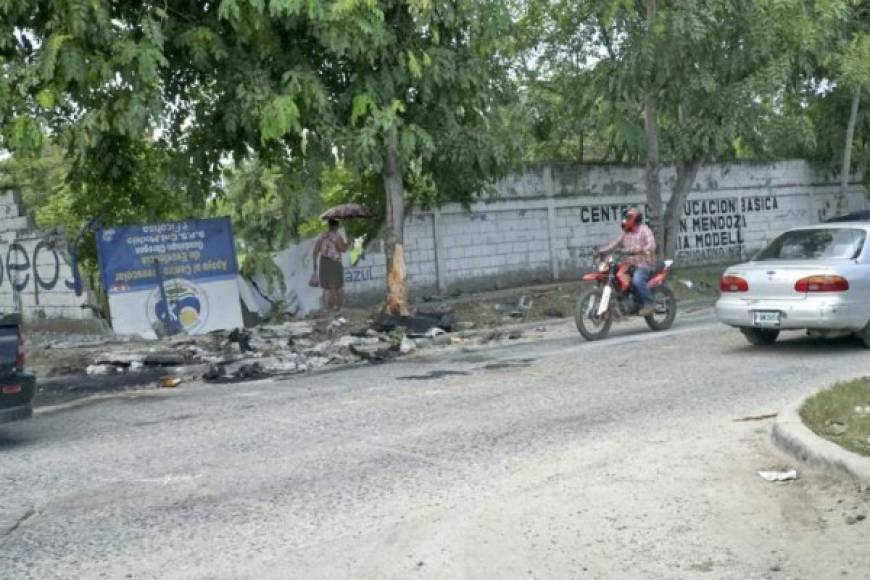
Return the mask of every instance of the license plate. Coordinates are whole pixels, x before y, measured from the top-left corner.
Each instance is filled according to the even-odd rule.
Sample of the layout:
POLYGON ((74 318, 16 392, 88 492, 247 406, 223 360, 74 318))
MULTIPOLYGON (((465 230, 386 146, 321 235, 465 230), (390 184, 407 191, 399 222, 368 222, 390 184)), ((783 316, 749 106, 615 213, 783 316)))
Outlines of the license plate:
POLYGON ((753 312, 753 324, 757 327, 779 327, 781 323, 781 312, 753 312))

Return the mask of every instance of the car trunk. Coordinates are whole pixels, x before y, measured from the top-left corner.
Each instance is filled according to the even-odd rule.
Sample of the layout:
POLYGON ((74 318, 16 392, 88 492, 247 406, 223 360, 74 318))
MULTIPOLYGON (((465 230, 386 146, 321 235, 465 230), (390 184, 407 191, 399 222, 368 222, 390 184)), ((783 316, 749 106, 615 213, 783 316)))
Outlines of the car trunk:
POLYGON ((748 291, 740 294, 740 298, 751 299, 802 300, 806 298, 806 294, 795 291, 795 285, 799 280, 808 276, 831 273, 830 268, 816 265, 810 265, 805 262, 775 261, 765 261, 746 264, 729 270, 729 274, 744 278, 747 282, 749 287, 748 291))

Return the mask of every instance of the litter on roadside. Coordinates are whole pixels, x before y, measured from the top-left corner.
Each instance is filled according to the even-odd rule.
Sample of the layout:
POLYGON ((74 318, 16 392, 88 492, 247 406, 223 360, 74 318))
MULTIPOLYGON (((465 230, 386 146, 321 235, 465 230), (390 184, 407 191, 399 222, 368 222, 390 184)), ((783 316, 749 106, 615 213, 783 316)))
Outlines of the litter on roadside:
POLYGON ((161 380, 161 386, 164 388, 174 388, 178 386, 182 381, 180 378, 174 377, 166 377, 161 380))
POLYGON ((732 420, 735 422, 741 422, 758 421, 770 419, 777 417, 777 413, 772 413, 766 414, 752 416, 748 416, 739 418, 732 420))
POLYGON ((776 471, 778 470, 759 471, 758 475, 767 481, 774 482, 780 482, 796 480, 799 478, 797 470, 791 469, 792 470, 776 471))

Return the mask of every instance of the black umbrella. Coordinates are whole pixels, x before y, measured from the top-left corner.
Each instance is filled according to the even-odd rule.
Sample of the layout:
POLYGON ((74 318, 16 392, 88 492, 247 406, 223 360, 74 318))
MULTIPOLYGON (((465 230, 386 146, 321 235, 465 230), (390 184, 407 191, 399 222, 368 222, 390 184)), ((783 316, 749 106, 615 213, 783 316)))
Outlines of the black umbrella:
POLYGON ((371 209, 356 203, 348 203, 335 206, 327 210, 320 216, 322 220, 336 220, 362 218, 372 218, 374 214, 371 209))

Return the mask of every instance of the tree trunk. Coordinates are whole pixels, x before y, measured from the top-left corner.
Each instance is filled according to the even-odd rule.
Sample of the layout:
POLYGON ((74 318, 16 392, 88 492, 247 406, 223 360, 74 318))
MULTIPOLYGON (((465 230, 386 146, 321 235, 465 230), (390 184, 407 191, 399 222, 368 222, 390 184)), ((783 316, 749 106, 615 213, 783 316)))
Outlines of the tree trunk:
POLYGON ((404 188, 399 159, 398 139, 397 130, 392 128, 385 137, 385 156, 383 168, 383 174, 386 196, 385 249, 387 264, 387 283, 386 312, 400 317, 409 315, 408 294, 403 242, 404 238, 404 188))
POLYGON ((697 175, 700 164, 695 160, 678 165, 675 185, 664 215, 663 226, 664 240, 660 254, 666 258, 673 258, 676 253, 680 219, 684 205, 697 175))
MULTIPOLYGON (((663 252, 664 233, 660 176, 658 113, 658 101, 657 92, 653 75, 646 89, 644 104, 644 128, 646 147, 646 193, 649 221, 657 241, 657 253, 660 257, 663 252)), ((646 0, 648 34, 652 40, 656 10, 656 0, 646 0)))
POLYGON ((652 89, 648 89, 649 91, 645 98, 644 117, 644 126, 646 142, 646 163, 645 176, 648 219, 657 240, 658 254, 662 255, 664 238, 663 206, 659 173, 660 172, 658 142, 657 96, 652 93, 652 89))
POLYGON ((848 122, 842 161, 840 187, 836 203, 835 215, 838 216, 844 213, 848 191, 849 181, 851 170, 851 158, 853 142, 860 102, 860 90, 855 90, 852 99, 850 115, 848 122))

